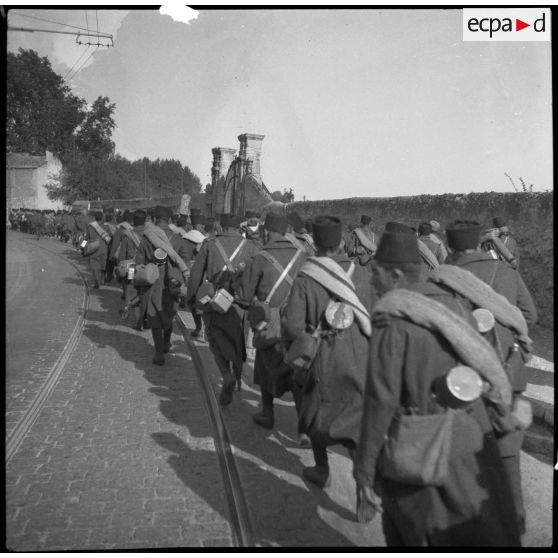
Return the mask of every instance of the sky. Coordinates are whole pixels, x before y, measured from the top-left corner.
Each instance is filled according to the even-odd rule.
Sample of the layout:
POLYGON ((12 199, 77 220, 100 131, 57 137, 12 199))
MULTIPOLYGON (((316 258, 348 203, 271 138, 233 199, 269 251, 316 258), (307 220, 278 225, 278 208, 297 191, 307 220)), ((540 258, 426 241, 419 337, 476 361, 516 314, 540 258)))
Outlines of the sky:
POLYGON ((198 17, 185 24, 155 10, 68 9, 42 10, 20 8, 9 13, 8 25, 72 31, 68 28, 15 14, 33 16, 114 35, 114 47, 85 47, 72 36, 9 31, 7 49, 32 48, 50 59, 56 71, 67 78, 75 93, 91 102, 101 95, 116 103, 114 140, 117 152, 131 160, 143 157, 178 159, 199 176, 203 185, 211 181, 212 147, 238 147, 238 135, 246 132, 266 135, 262 145, 261 174, 270 191, 292 188, 297 200, 309 200, 514 190, 505 172, 520 186, 519 176, 538 191, 552 189, 551 51, 549 42, 463 42, 461 9, 270 10, 200 10, 198 17))

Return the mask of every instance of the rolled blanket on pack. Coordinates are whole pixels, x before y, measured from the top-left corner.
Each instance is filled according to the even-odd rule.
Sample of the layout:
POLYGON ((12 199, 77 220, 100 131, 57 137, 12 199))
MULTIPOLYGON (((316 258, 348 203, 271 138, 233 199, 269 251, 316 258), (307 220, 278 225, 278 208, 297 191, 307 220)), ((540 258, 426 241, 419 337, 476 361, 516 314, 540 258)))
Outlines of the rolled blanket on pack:
POLYGON ((129 223, 126 221, 120 222, 118 226, 123 229, 130 231, 133 230, 133 226, 129 223))
POLYGON ((490 231, 484 234, 480 239, 481 244, 486 242, 490 242, 494 247, 507 262, 511 262, 516 259, 510 251, 495 233, 490 231))
POLYGON ((370 314, 358 297, 352 280, 339 264, 330 258, 326 257, 309 257, 304 263, 299 271, 299 273, 309 276, 340 299, 350 305, 354 312, 355 318, 363 334, 367 337, 371 336, 371 327, 370 314))
POLYGON ((501 362, 493 348, 469 323, 442 304, 419 293, 403 289, 394 289, 385 294, 373 308, 372 314, 385 313, 390 315, 407 319, 416 324, 441 334, 451 345, 463 363, 477 371, 482 378, 490 384, 491 388, 485 396, 500 408, 504 404, 504 411, 508 411, 512 400, 512 390, 506 373, 501 362))
POLYGON ((424 242, 419 239, 417 239, 420 255, 425 262, 429 267, 431 269, 438 267, 439 263, 436 257, 432 252, 426 245, 424 242))
POLYGON ((163 230, 159 227, 150 222, 146 222, 145 226, 144 235, 156 248, 160 248, 164 250, 175 264, 176 264, 184 276, 187 277, 189 273, 189 268, 179 255, 176 252, 170 243, 167 236, 163 230))
POLYGON ((196 244, 199 244, 205 240, 205 235, 201 232, 195 229, 190 230, 192 231, 185 232, 182 237, 196 244))
POLYGON ((532 341, 528 336, 528 326, 520 309, 513 305, 503 296, 495 291, 491 287, 468 270, 456 266, 446 265, 441 265, 430 273, 428 280, 446 285, 469 300, 478 307, 488 309, 497 321, 505 327, 513 330, 517 335, 517 340, 526 354, 532 354, 532 341))
POLYGON ((179 235, 183 237, 184 237, 185 231, 179 227, 173 224, 174 223, 169 223, 168 226, 170 230, 179 235))

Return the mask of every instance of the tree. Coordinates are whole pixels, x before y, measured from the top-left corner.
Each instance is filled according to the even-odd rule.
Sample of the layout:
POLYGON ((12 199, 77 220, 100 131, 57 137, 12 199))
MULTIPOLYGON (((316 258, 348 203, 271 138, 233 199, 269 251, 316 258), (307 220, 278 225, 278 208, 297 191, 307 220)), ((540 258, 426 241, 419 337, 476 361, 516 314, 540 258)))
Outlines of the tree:
POLYGON ((282 197, 280 201, 284 203, 290 203, 294 201, 295 197, 295 196, 291 187, 288 191, 285 188, 283 191, 282 197))
POLYGON ((116 125, 113 118, 113 114, 115 109, 115 104, 110 102, 109 98, 100 96, 94 102, 91 108, 87 113, 79 129, 75 135, 75 146, 80 152, 99 159, 106 159, 114 153, 114 143, 112 140, 112 133, 116 125))
POLYGON ((270 194, 273 201, 281 202, 283 197, 283 194, 278 190, 279 191, 275 191, 270 194))
POLYGON ((26 152, 37 155, 43 155, 48 149, 64 161, 67 155, 71 152, 74 132, 85 116, 85 101, 71 93, 71 89, 64 81, 62 77, 53 71, 48 58, 39 56, 35 50, 25 50, 20 48, 18 54, 7 53, 6 110, 6 146, 8 152, 26 152))

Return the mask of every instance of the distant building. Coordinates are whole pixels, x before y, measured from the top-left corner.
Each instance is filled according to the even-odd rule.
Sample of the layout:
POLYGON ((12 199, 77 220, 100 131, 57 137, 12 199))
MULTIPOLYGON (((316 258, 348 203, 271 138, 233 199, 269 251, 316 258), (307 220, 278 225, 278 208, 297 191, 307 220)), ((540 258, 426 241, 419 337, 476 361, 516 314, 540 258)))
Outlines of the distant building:
POLYGON ((217 216, 226 213, 233 213, 244 216, 245 211, 259 211, 272 201, 270 193, 263 181, 260 172, 261 145, 265 136, 256 134, 245 133, 237 137, 240 143, 239 155, 236 155, 236 149, 219 147, 212 149, 213 156, 212 177, 211 185, 206 188, 204 203, 204 211, 206 215, 217 216))
POLYGON ((23 207, 34 209, 62 209, 63 205, 62 201, 53 201, 48 198, 45 186, 48 182, 56 179, 62 168, 61 162, 50 152, 46 151, 45 156, 37 156, 24 153, 7 153, 6 160, 6 195, 7 209, 23 207))

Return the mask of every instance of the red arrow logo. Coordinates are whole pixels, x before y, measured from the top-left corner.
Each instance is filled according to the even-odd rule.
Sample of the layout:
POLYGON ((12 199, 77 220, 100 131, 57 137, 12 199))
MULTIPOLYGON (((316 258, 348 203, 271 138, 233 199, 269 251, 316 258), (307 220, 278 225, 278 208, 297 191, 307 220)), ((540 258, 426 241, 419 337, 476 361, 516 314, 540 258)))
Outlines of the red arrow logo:
POLYGON ((516 18, 516 31, 519 31, 526 28, 530 26, 530 24, 526 23, 525 22, 521 20, 516 18))

